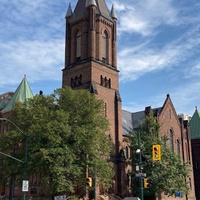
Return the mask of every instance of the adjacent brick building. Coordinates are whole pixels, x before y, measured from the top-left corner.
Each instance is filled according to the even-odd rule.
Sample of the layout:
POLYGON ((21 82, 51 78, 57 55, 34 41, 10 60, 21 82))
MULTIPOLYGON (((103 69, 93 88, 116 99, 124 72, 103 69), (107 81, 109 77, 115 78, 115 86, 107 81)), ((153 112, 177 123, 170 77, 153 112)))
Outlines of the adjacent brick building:
MULTIPOLYGON (((167 144, 172 151, 176 154, 179 155, 183 163, 188 163, 190 172, 188 177, 185 180, 188 185, 190 189, 189 194, 179 199, 195 200, 195 190, 194 183, 193 166, 191 148, 190 134, 189 125, 189 120, 184 120, 180 117, 178 117, 172 102, 169 95, 167 95, 166 99, 162 107, 155 108, 147 107, 142 111, 132 113, 128 111, 123 111, 123 134, 126 135, 128 131, 137 129, 139 123, 144 121, 147 114, 152 111, 157 120, 160 125, 160 130, 159 135, 160 137, 165 135, 169 139, 167 144)), ((175 197, 169 197, 164 194, 160 194, 158 197, 158 200, 163 200, 168 199, 172 200, 177 198, 175 197)))

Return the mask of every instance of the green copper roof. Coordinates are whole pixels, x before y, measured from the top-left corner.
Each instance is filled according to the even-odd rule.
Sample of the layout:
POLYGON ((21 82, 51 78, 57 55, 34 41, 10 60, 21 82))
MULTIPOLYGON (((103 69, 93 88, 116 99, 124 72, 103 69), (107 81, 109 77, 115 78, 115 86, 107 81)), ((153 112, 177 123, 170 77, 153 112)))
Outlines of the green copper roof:
POLYGON ((26 78, 26 76, 24 76, 24 78, 16 90, 14 94, 7 105, 1 112, 4 113, 2 112, 7 112, 12 110, 15 102, 25 102, 28 98, 32 98, 33 96, 33 94, 30 87, 28 82, 26 78))
POLYGON ((5 100, 4 100, 0 102, 0 110, 6 107, 7 104, 5 100))
POLYGON ((200 139, 200 114, 197 109, 196 110, 192 117, 190 121, 190 127, 191 139, 200 139))

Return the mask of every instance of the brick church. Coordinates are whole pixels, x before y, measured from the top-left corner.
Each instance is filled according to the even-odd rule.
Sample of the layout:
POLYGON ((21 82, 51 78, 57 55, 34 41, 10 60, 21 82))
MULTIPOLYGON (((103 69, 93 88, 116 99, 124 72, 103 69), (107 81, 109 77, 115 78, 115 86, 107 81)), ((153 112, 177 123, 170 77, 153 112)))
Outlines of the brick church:
POLYGON ((121 195, 125 192, 122 187, 124 178, 123 177, 122 167, 120 150, 122 149, 122 117, 121 100, 119 92, 119 77, 117 67, 116 33, 116 23, 117 19, 113 6, 111 12, 109 12, 105 2, 101 0, 79 0, 73 13, 70 4, 66 16, 66 38, 65 61, 65 67, 63 70, 62 86, 70 86, 73 88, 80 88, 89 89, 92 93, 96 94, 98 98, 103 99, 105 104, 105 112, 110 124, 110 130, 108 134, 115 146, 114 153, 111 158, 114 164, 115 173, 114 186, 115 194, 121 195))
MULTIPOLYGON (((73 12, 70 4, 66 16, 65 61, 65 65, 63 71, 62 86, 69 86, 73 88, 84 89, 88 89, 100 99, 104 99, 105 112, 110 124, 110 130, 107 134, 111 139, 114 145, 114 150, 110 160, 113 164, 115 172, 112 189, 115 199, 133 195, 131 185, 131 176, 128 172, 128 168, 125 164, 126 159, 130 159, 130 144, 126 143, 123 136, 127 134, 127 130, 133 130, 137 120, 144 120, 146 111, 149 110, 156 110, 156 116, 159 122, 166 125, 161 128, 161 135, 165 134, 170 138, 169 145, 175 153, 179 154, 184 163, 189 163, 190 173, 190 177, 186 180, 189 184, 190 190, 189 194, 185 197, 179 199, 195 200, 194 183, 193 171, 190 136, 188 121, 178 117, 169 95, 168 95, 162 107, 154 109, 148 106, 145 110, 134 113, 122 110, 122 103, 119 90, 119 72, 117 68, 117 50, 116 46, 117 40, 117 17, 113 6, 109 12, 105 0, 78 0, 77 4, 73 12)), ((0 101, 0 110, 1 111, 0 117, 7 117, 12 109, 5 111, 5 108, 9 101, 13 102, 16 100, 23 101, 16 98, 16 94, 10 94, 9 98, 4 101, 0 101)), ((157 199, 177 199, 174 197, 168 197, 163 194, 157 199)), ((26 83, 26 79, 24 79, 24 84, 26 83)))

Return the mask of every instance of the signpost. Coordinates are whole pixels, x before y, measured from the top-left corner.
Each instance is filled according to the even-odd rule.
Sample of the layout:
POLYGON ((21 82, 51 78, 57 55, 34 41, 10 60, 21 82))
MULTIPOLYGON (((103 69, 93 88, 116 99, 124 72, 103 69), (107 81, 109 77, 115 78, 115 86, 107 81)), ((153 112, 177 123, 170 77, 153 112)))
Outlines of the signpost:
POLYGON ((28 192, 29 185, 29 181, 27 180, 23 180, 22 185, 22 192, 28 192))

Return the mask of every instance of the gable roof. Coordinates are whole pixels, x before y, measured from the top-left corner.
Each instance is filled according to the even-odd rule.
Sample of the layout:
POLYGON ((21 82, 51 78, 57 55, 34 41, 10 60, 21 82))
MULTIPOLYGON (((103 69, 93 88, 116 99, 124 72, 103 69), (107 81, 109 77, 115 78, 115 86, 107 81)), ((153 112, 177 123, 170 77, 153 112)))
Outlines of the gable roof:
MULTIPOLYGON (((128 111, 122 110, 122 120, 123 135, 127 135, 129 132, 137 129, 141 123, 143 123, 145 120, 146 115, 151 111, 153 112, 153 115, 158 117, 163 115, 162 114, 169 108, 169 105, 172 110, 174 114, 176 117, 177 122, 179 125, 179 119, 177 115, 169 94, 168 93, 162 107, 152 108, 149 106, 145 108, 145 110, 137 112, 132 113, 128 111)), ((199 119, 199 131, 200 129, 200 117, 199 119)), ((200 137, 200 130, 199 132, 199 139, 200 137)))
POLYGON ((4 109, 1 111, 2 113, 11 111, 12 110, 15 103, 16 102, 25 102, 28 98, 32 98, 34 96, 28 82, 26 78, 26 76, 24 76, 24 77, 20 84, 16 90, 14 94, 4 109))
POLYGON ((161 111, 162 109, 162 107, 152 109, 151 107, 146 107, 145 110, 132 113, 128 111, 122 110, 122 120, 123 135, 127 135, 130 131, 132 131, 136 130, 139 126, 141 124, 145 121, 145 119, 147 112, 151 110, 156 117, 161 111))
POLYGON ((191 139, 200 139, 200 114, 197 109, 196 109, 191 119, 189 125, 190 123, 190 131, 191 139))

